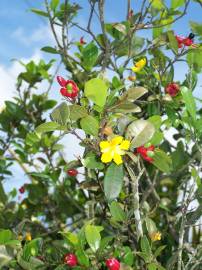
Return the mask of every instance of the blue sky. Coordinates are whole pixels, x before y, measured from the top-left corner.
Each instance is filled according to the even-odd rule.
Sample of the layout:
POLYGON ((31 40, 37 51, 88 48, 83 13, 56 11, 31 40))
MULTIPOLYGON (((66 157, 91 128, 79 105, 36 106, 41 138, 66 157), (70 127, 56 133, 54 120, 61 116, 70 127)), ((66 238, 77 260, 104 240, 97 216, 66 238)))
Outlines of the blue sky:
MULTIPOLYGON (((9 1, 5 0, 1 0, 0 18, 1 22, 0 27, 1 40, 0 47, 0 63, 2 64, 9 65, 12 58, 28 58, 32 55, 34 51, 42 46, 46 45, 46 41, 41 39, 37 40, 33 40, 32 44, 27 43, 27 45, 25 41, 27 37, 28 41, 36 30, 44 27, 47 25, 46 20, 42 17, 37 16, 29 11, 29 7, 39 8, 43 7, 43 0, 15 0, 9 1), (20 33, 22 38, 24 35, 24 44, 20 37, 20 33), (10 6, 12 1, 12 9, 10 6)), ((178 33, 186 35, 189 31, 189 27, 188 22, 190 20, 201 21, 201 16, 202 12, 198 4, 192 2, 188 10, 188 15, 186 16, 175 24, 175 28, 178 33)), ((106 0, 106 16, 107 20, 113 22, 117 20, 124 19, 126 12, 125 8, 125 4, 126 0, 106 0)), ((88 4, 88 0, 76 1, 85 8, 81 12, 80 20, 85 21, 87 13, 88 4)), ((138 7, 142 0, 138 0, 136 1, 132 1, 133 3, 137 2, 138 7)), ((133 7, 135 11, 137 9, 134 4, 133 7)))
MULTIPOLYGON (((14 92, 14 85, 16 76, 21 70, 20 64, 10 61, 13 59, 23 59, 26 61, 32 59, 36 60, 41 58, 39 57, 47 58, 48 56, 40 51, 40 48, 51 43, 54 44, 53 41, 46 19, 38 16, 29 11, 30 7, 37 8, 43 8, 43 0, 1 0, 0 19, 1 22, 0 27, 0 34, 1 38, 0 47, 0 96, 1 94, 0 105, 4 99, 11 98, 14 92)), ((202 22, 202 11, 199 5, 193 2, 188 9, 188 14, 182 19, 175 23, 174 28, 176 32, 182 35, 187 35, 190 31, 189 24, 189 20, 192 20, 202 22)), ((125 18, 126 14, 125 5, 127 0, 106 0, 106 18, 108 22, 114 22, 119 21, 125 18)), ((79 17, 79 21, 85 24, 88 16, 88 0, 74 0, 83 7, 79 17)), ((15 170, 17 177, 17 182, 15 182, 18 187, 24 182, 24 177, 20 169, 16 166, 15 170)), ((183 80, 185 71, 185 68, 180 64, 176 70, 176 78, 183 80)), ((130 1, 135 4, 131 7, 136 11, 138 6, 142 3, 142 0, 135 1, 130 1)), ((201 88, 197 87, 196 96, 201 96, 201 88)), ((74 38, 80 39, 79 35, 76 31, 74 38)), ((13 185, 13 181, 9 183, 9 190, 13 185)), ((59 95, 54 95, 59 101, 60 101, 59 95)), ((97 30, 97 24, 93 25, 97 30)), ((147 35, 146 31, 142 33, 147 35)))

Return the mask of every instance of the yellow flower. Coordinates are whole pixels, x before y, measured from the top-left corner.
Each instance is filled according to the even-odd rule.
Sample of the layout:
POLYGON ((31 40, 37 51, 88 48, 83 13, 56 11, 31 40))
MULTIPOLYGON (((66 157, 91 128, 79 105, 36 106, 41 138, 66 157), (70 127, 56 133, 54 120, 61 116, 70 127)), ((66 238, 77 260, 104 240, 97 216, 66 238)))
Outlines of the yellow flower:
POLYGON ((146 58, 142 58, 142 59, 135 63, 135 65, 131 68, 132 70, 133 71, 137 73, 138 72, 142 70, 146 64, 146 58))
POLYGON ((25 236, 26 241, 31 241, 32 240, 32 236, 30 232, 27 232, 25 236))
POLYGON ((159 232, 154 232, 149 235, 151 239, 152 242, 159 241, 161 240, 161 233, 159 232))
POLYGON ((123 137, 121 136, 117 136, 108 141, 101 141, 100 144, 100 148, 102 153, 101 160, 104 163, 108 163, 112 161, 112 160, 118 165, 119 165, 123 163, 122 156, 123 154, 124 156, 125 152, 124 150, 128 150, 130 146, 130 142, 127 140, 123 140, 123 137))

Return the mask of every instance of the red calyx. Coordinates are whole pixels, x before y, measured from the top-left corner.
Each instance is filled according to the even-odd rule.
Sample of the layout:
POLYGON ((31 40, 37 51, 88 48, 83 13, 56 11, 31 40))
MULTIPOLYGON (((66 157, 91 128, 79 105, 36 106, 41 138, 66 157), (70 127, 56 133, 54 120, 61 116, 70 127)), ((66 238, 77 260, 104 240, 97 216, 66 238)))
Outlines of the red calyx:
POLYGON ((176 38, 176 39, 178 43, 178 48, 182 48, 184 46, 182 45, 187 46, 188 46, 188 47, 193 45, 193 40, 192 36, 189 36, 185 38, 186 37, 181 37, 177 35, 176 38))
POLYGON ((119 270, 120 268, 120 262, 115 258, 109 258, 111 259, 107 259, 106 262, 106 266, 107 266, 109 270, 119 270))
POLYGON ((25 191, 25 187, 23 186, 19 188, 19 191, 22 195, 25 191))
POLYGON ((83 36, 82 38, 81 36, 80 41, 80 45, 85 45, 86 43, 83 36))
POLYGON ((183 42, 183 43, 185 46, 189 46, 193 45, 193 40, 189 38, 185 38, 183 42))
POLYGON ((71 267, 73 267, 77 265, 78 263, 78 261, 76 255, 75 255, 71 253, 67 253, 69 254, 65 254, 64 259, 64 263, 71 267))
POLYGON ((166 93, 173 97, 177 95, 180 89, 180 86, 176 83, 169 83, 166 87, 165 92, 166 90, 166 93))
POLYGON ((79 89, 77 85, 74 81, 70 80, 66 80, 62 77, 61 76, 57 76, 57 80, 61 87, 60 92, 63 96, 73 99, 78 95, 79 89))
POLYGON ((181 37, 177 35, 175 36, 178 43, 178 48, 182 48, 184 44, 185 43, 183 43, 185 38, 183 37, 181 37))
POLYGON ((136 151, 141 155, 143 159, 151 163, 153 162, 153 158, 148 156, 147 154, 149 150, 150 151, 153 152, 155 148, 152 144, 151 146, 147 147, 142 146, 138 147, 136 151))
POLYGON ((67 172, 68 175, 72 177, 73 177, 77 176, 78 172, 76 169, 69 169, 67 172))

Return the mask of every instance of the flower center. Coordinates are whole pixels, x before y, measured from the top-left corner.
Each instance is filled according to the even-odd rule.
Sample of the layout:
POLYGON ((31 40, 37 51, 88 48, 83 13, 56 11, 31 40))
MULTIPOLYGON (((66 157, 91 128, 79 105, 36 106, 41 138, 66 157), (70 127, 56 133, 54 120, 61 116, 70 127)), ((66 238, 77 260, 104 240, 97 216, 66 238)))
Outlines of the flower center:
POLYGON ((70 84, 69 83, 66 87, 68 93, 72 93, 72 85, 70 84))

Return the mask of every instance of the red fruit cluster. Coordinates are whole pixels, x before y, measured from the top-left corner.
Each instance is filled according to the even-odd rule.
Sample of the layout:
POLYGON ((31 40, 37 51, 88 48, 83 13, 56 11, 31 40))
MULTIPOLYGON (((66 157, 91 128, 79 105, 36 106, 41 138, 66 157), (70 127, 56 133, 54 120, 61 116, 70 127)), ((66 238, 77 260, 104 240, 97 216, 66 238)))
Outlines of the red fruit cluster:
POLYGON ((106 266, 107 266, 109 270, 119 270, 120 268, 120 262, 115 258, 109 258, 111 259, 107 259, 106 262, 106 266))
POLYGON ((169 83, 166 87, 165 92, 166 90, 166 93, 173 97, 177 95, 180 89, 180 86, 176 83, 169 83))
POLYGON ((149 156, 148 155, 149 150, 151 152, 153 152, 155 148, 152 144, 151 146, 147 147, 141 146, 137 148, 137 153, 140 154, 143 159, 151 163, 153 162, 153 158, 149 156))
POLYGON ((66 80, 62 77, 61 76, 57 76, 57 80, 61 87, 60 92, 62 95, 71 99, 73 99, 78 95, 79 89, 77 85, 74 81, 70 80, 66 80))
POLYGON ((64 260, 64 264, 66 264, 71 267, 73 267, 77 265, 78 264, 78 260, 76 256, 77 255, 75 255, 71 253, 67 253, 66 255, 65 253, 64 260))
POLYGON ((193 43, 194 34, 191 33, 188 37, 183 37, 176 35, 176 39, 178 43, 178 48, 183 48, 181 47, 186 46, 188 47, 194 44, 193 43))
POLYGON ((23 186, 19 188, 19 191, 22 195, 25 191, 25 187, 23 186))
POLYGON ((77 176, 78 172, 76 169, 69 169, 67 172, 68 175, 72 177, 73 177, 77 176))

